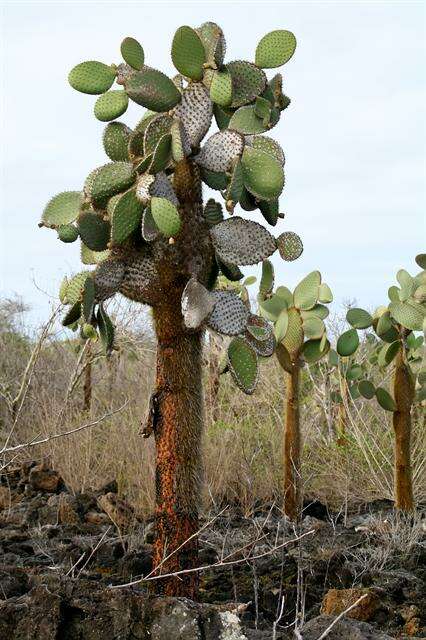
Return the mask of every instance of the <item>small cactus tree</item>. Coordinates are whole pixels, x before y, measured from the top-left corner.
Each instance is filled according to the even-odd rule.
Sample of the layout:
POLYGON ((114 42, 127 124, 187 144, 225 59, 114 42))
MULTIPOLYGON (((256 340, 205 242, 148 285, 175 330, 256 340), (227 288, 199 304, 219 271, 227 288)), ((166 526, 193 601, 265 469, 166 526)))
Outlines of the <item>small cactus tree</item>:
POLYGON ((411 511, 414 507, 414 502, 411 467, 411 415, 415 399, 423 400, 426 396, 426 380, 424 362, 424 353, 422 356, 423 336, 416 336, 414 332, 426 330, 426 254, 417 256, 416 261, 422 270, 413 278, 406 270, 397 271, 397 279, 400 286, 391 286, 388 292, 390 303, 377 309, 373 315, 360 308, 351 308, 347 314, 347 320, 352 328, 342 334, 337 341, 337 352, 344 357, 350 356, 356 352, 359 346, 358 330, 367 329, 372 327, 378 340, 377 352, 371 360, 383 369, 393 363, 393 392, 391 395, 383 386, 375 387, 372 381, 365 378, 359 381, 357 386, 359 394, 367 399, 375 398, 383 409, 392 413, 392 419, 395 438, 394 481, 395 507, 403 511, 411 511))
MULTIPOLYGON (((276 342, 276 355, 281 366, 285 372, 286 386, 286 397, 284 423, 283 458, 284 482, 283 486, 284 498, 283 511, 289 519, 296 520, 300 513, 301 434, 300 423, 300 404, 299 393, 301 368, 305 363, 316 363, 329 352, 330 347, 324 322, 329 312, 325 305, 333 300, 330 288, 326 284, 321 282, 321 274, 317 271, 308 274, 296 287, 292 293, 286 286, 279 286, 273 294, 274 278, 272 264, 268 261, 264 261, 262 269, 262 278, 260 283, 259 302, 261 315, 274 323, 274 334, 276 342)), ((295 256, 300 253, 301 247, 293 238, 292 247, 295 256)))
MULTIPOLYGON (((81 92, 98 95, 94 108, 96 119, 107 123, 103 136, 103 146, 111 162, 91 171, 81 191, 64 192, 54 197, 44 209, 41 226, 57 229, 60 240, 70 243, 80 237, 82 262, 96 269, 83 271, 61 285, 61 300, 70 306, 63 323, 74 327, 79 325, 85 338, 100 335, 108 352, 113 348, 114 329, 103 303, 118 292, 134 301, 151 306, 158 340, 156 386, 151 403, 149 431, 154 431, 156 446, 156 536, 153 561, 165 574, 193 567, 197 558, 197 535, 201 472, 200 445, 203 420, 203 395, 201 385, 201 352, 204 327, 232 337, 228 350, 229 369, 237 385, 246 393, 253 393, 257 380, 258 349, 263 347, 264 325, 233 292, 213 289, 219 272, 236 281, 242 276, 238 266, 255 264, 271 255, 278 246, 283 256, 291 259, 286 243, 290 239, 299 241, 296 235, 285 231, 277 240, 261 224, 235 216, 225 220, 221 204, 212 199, 202 206, 202 182, 221 193, 230 214, 238 203, 246 211, 260 210, 268 224, 275 225, 280 216, 278 200, 284 185, 284 154, 277 142, 263 134, 276 125, 290 101, 282 92, 282 78, 278 73, 269 82, 263 68, 275 68, 289 61, 297 44, 291 31, 276 30, 263 37, 256 48, 255 63, 243 61, 224 62, 225 40, 221 29, 210 21, 197 29, 181 26, 174 36, 171 53, 178 75, 172 79, 145 64, 143 47, 133 38, 125 38, 120 47, 124 63, 109 66, 97 61, 82 62, 69 73, 70 86, 81 92), (133 130, 117 119, 126 111, 129 99, 147 109, 133 130), (200 146, 209 130, 214 116, 219 129, 200 146), (115 80, 120 88, 110 90, 115 80)), ((161 590, 167 594, 194 596, 197 589, 196 572, 161 580, 161 590)))

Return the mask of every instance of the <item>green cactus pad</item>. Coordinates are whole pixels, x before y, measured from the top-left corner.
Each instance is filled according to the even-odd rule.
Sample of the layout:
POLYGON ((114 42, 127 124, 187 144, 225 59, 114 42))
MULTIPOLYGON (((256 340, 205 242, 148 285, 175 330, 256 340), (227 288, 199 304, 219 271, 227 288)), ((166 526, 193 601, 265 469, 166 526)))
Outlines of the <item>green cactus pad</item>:
POLYGON ((331 290, 329 286, 325 283, 321 283, 320 287, 319 288, 319 296, 318 298, 321 303, 331 303, 333 300, 333 295, 331 290))
POLYGON ((249 394, 253 393, 258 381, 258 357, 254 349, 247 341, 240 337, 236 337, 229 344, 227 353, 228 357, 228 363, 229 369, 234 380, 237 385, 244 393, 249 394))
POLYGON ((311 317, 315 317, 319 318, 323 320, 328 317, 329 313, 329 309, 325 306, 321 304, 316 304, 313 308, 309 310, 305 310, 301 311, 301 315, 304 320, 311 317))
POLYGON ((167 114, 161 114, 149 120, 149 122, 144 133, 144 154, 153 153, 159 141, 162 137, 170 132, 173 122, 173 118, 167 114))
POLYGON ((82 193, 77 191, 69 191, 60 193, 53 197, 46 206, 42 215, 42 221, 45 226, 54 228, 69 224, 76 220, 79 214, 82 203, 82 193))
POLYGON ((394 341, 398 338, 398 332, 393 323, 390 314, 389 310, 385 309, 385 310, 380 316, 375 327, 376 334, 384 341, 390 343, 394 341))
POLYGON ((216 102, 213 106, 213 111, 216 123, 219 129, 222 130, 228 128, 230 121, 234 111, 230 109, 220 107, 216 102))
POLYGON ((199 36, 195 30, 188 26, 182 26, 176 32, 173 40, 171 54, 173 63, 177 70, 184 76, 196 81, 202 80, 204 70, 203 66, 206 60, 205 52, 203 44, 199 36))
POLYGON ((99 214, 90 211, 81 213, 77 223, 79 233, 84 244, 90 249, 94 251, 102 251, 106 249, 110 238, 110 224, 102 218, 99 214))
POLYGON ((280 313, 275 323, 274 328, 274 333, 277 343, 280 343, 285 337, 287 332, 289 321, 288 308, 284 308, 280 313))
POLYGON ((76 274, 69 280, 67 289, 66 290, 66 296, 67 304, 73 305, 76 303, 81 301, 84 288, 84 284, 86 279, 92 274, 88 271, 83 271, 76 274))
POLYGON ((395 340, 394 342, 384 345, 379 352, 377 362, 380 367, 385 367, 389 365, 394 359, 398 353, 401 347, 401 343, 400 340, 395 340))
POLYGON ((208 92, 203 84, 193 82, 188 85, 183 92, 181 101, 174 110, 173 114, 175 118, 180 119, 188 137, 191 147, 195 149, 198 148, 202 140, 210 128, 213 114, 213 105, 208 92))
POLYGON ((97 252, 93 251, 87 247, 81 241, 80 254, 81 262, 85 265, 94 265, 98 264, 110 256, 110 251, 108 250, 97 252))
POLYGON ((206 288, 193 277, 188 281, 182 294, 181 305, 182 315, 184 319, 184 323, 187 328, 194 329, 198 328, 212 311, 214 306, 214 299, 206 288))
POLYGON ((122 115, 127 110, 128 104, 128 97, 125 91, 121 90, 115 90, 113 91, 109 91, 100 96, 97 100, 94 106, 94 114, 97 119, 104 122, 114 120, 122 115))
POLYGON ((213 291, 211 294, 214 306, 212 311, 207 318, 206 322, 208 327, 221 334, 232 336, 240 334, 245 330, 249 314, 249 310, 241 299, 235 293, 228 291, 213 291))
POLYGON ((213 226, 223 221, 223 213, 221 204, 217 202, 213 199, 209 199, 206 204, 204 208, 203 216, 209 226, 213 226))
POLYGON ((258 206, 266 222, 272 226, 276 226, 279 216, 279 203, 278 198, 277 200, 265 201, 262 200, 258 201, 258 206))
POLYGON ((413 302, 399 303, 392 303, 389 304, 389 311, 391 316, 397 323, 410 330, 421 331, 423 326, 423 321, 426 316, 426 309, 424 305, 418 304, 413 302))
POLYGON ((58 237, 62 242, 67 243, 71 243, 77 240, 79 236, 78 230, 75 226, 71 224, 61 225, 58 229, 58 237))
POLYGON ((227 209, 228 207, 228 203, 231 202, 232 203, 230 211, 236 205, 241 197, 244 186, 243 181, 243 174, 241 162, 239 158, 238 158, 233 161, 232 165, 231 175, 228 186, 226 192, 225 198, 227 203, 227 209))
POLYGON ((268 260, 264 260, 262 263, 262 271, 261 278, 259 286, 259 291, 262 296, 268 295, 272 292, 274 285, 274 268, 272 263, 268 260))
POLYGON ((106 354, 109 355, 113 349, 114 341, 114 333, 115 335, 114 327, 108 315, 104 309, 102 305, 100 305, 98 310, 97 317, 97 321, 100 335, 103 346, 106 354))
POLYGON ((229 264, 221 261, 217 258, 216 259, 217 265, 219 269, 223 276, 228 280, 232 282, 236 282, 242 279, 244 275, 241 271, 238 266, 229 264))
POLYGON ((81 302, 75 302, 72 306, 67 312, 65 316, 62 321, 62 325, 65 327, 72 325, 80 319, 81 315, 81 302))
POLYGON ((122 261, 115 259, 107 259, 98 265, 94 273, 95 297, 97 303, 102 302, 108 299, 118 292, 123 281, 125 272, 125 265, 122 261))
POLYGON ((293 370, 293 366, 291 357, 289 353, 283 344, 277 344, 275 352, 280 365, 284 371, 291 374, 293 370))
POLYGON ((406 270, 400 269, 397 273, 396 277, 400 285, 401 289, 399 293, 400 301, 405 302, 410 298, 413 292, 415 286, 414 279, 406 270))
POLYGON ((68 78, 70 85, 76 90, 83 93, 96 95, 108 91, 115 80, 116 74, 112 67, 107 66, 103 63, 96 61, 89 61, 78 64, 70 72, 68 78))
POLYGON ((149 191, 152 196, 162 197, 168 200, 177 207, 179 205, 179 201, 168 177, 165 172, 161 172, 156 175, 154 182, 149 186, 149 191))
POLYGON ((321 319, 314 316, 303 319, 303 329, 305 337, 309 340, 320 340, 325 332, 325 327, 324 323, 321 319))
POLYGON ((67 304, 67 296, 66 296, 68 285, 68 280, 66 276, 65 276, 62 281, 60 286, 59 293, 59 299, 62 304, 67 304))
POLYGON ((416 301, 423 304, 426 303, 426 284, 421 284, 415 289, 413 297, 415 301, 416 301))
POLYGON ((225 69, 230 73, 232 81, 232 100, 231 107, 235 108, 249 104, 251 102, 264 91, 267 84, 267 80, 263 71, 250 62, 244 61, 235 61, 227 64, 225 69))
POLYGON ((91 322, 95 303, 95 286, 94 281, 92 277, 88 277, 85 281, 84 286, 82 300, 82 314, 86 322, 91 322))
POLYGON ((282 311, 288 309, 288 301, 284 297, 280 296, 275 293, 272 297, 259 302, 260 312, 263 317, 273 322, 276 322, 279 316, 282 311))
POLYGON ((358 384, 358 388, 360 395, 369 400, 373 398, 375 395, 375 386, 368 380, 361 380, 358 384))
POLYGON ((257 66, 264 68, 276 68, 286 63, 293 55, 296 48, 296 38, 292 32, 285 30, 275 30, 265 35, 259 42, 256 49, 255 60, 257 66))
POLYGON ((165 112, 170 110, 180 102, 181 98, 181 94, 172 81, 164 74, 157 70, 149 68, 145 68, 141 71, 136 72, 125 81, 125 88, 128 95, 134 102, 153 111, 160 112, 165 112))
POLYGON ((213 244, 218 257, 225 262, 238 265, 245 265, 256 264, 270 256, 275 250, 275 240, 271 234, 261 225, 253 221, 245 220, 239 217, 233 217, 214 226, 210 231, 213 244))
POLYGON ((135 39, 131 37, 126 37, 122 42, 120 48, 122 56, 126 63, 136 70, 142 70, 144 63, 144 51, 140 43, 135 39))
POLYGON ((170 201, 162 197, 153 197, 151 200, 151 212, 156 225, 162 234, 168 237, 175 237, 180 231, 182 224, 178 210, 170 201))
POLYGON ((313 339, 305 342, 302 351, 304 360, 309 364, 313 364, 317 362, 323 358, 329 352, 330 348, 330 344, 327 338, 324 342, 320 339, 313 339))
POLYGON ((360 308, 353 308, 349 309, 346 315, 346 319, 351 326, 357 329, 365 329, 371 326, 373 322, 372 316, 366 311, 360 308))
POLYGON ((203 181, 211 188, 215 190, 222 190, 226 189, 228 182, 228 178, 226 174, 227 173, 223 173, 210 171, 201 167, 201 177, 203 181))
POLYGON ((151 242, 155 240, 160 236, 160 232, 153 218, 150 205, 149 204, 143 213, 141 228, 141 232, 143 239, 147 242, 151 242))
POLYGON ((282 166, 270 155, 254 148, 245 147, 242 157, 242 163, 245 187, 254 196, 263 200, 274 200, 280 195, 284 186, 284 174, 282 166))
POLYGON ((313 271, 300 281, 300 282, 296 287, 294 291, 294 305, 297 309, 304 310, 310 310, 317 304, 319 295, 319 287, 321 283, 321 275, 319 271, 313 271))
POLYGON ((292 357, 295 357, 299 352, 303 344, 304 338, 302 320, 298 310, 292 307, 288 311, 288 325, 285 337, 282 343, 292 357))
POLYGON ((400 299, 399 294, 400 290, 396 285, 389 287, 388 292, 388 296, 390 301, 395 302, 400 302, 400 299))
POLYGON ((195 157, 195 161, 203 168, 217 173, 230 171, 234 158, 240 157, 244 149, 244 137, 236 131, 226 130, 215 133, 206 141, 199 154, 195 157))
POLYGON ((262 120, 256 116, 254 105, 239 107, 231 117, 228 123, 228 128, 244 134, 261 134, 268 130, 269 127, 264 125, 262 120))
POLYGON ((216 104, 222 107, 228 107, 232 101, 232 79, 231 75, 227 69, 223 71, 216 71, 214 72, 210 86, 210 99, 216 104))
POLYGON ((343 357, 347 357, 354 354, 357 349, 359 345, 359 338, 356 329, 350 329, 342 334, 338 339, 336 349, 338 354, 343 357))
POLYGON ((387 411, 392 412, 396 411, 397 409, 395 402, 391 395, 388 392, 388 391, 381 387, 378 387, 375 391, 375 395, 378 403, 383 409, 387 411))
POLYGON ((103 203, 112 196, 128 188, 134 183, 136 175, 132 164, 127 162, 116 162, 109 163, 97 169, 92 179, 85 186, 89 197, 94 204, 103 203))
POLYGON ((219 68, 223 62, 226 50, 226 44, 222 29, 216 24, 212 22, 206 22, 196 29, 197 32, 204 46, 207 63, 211 66, 219 68))
POLYGON ((261 96, 257 96, 255 103, 255 113, 257 117, 261 119, 264 126, 268 127, 271 117, 272 108, 270 102, 261 96))
POLYGON ((156 174, 160 172, 164 171, 169 164, 171 160, 171 146, 172 138, 171 134, 166 134, 159 140, 153 153, 152 160, 149 166, 148 170, 150 174, 156 174))
POLYGON ((283 167, 285 163, 285 158, 284 153, 280 145, 276 141, 271 138, 267 136, 259 135, 252 136, 246 136, 246 144, 266 153, 274 157, 283 167))
POLYGON ((293 261, 300 257, 303 251, 303 244, 300 238, 296 233, 292 232, 285 232, 277 238, 277 245, 281 258, 287 261, 293 261))
POLYGON ((105 128, 103 136, 103 143, 104 149, 108 157, 113 161, 125 161, 129 159, 128 146, 130 137, 133 132, 124 123, 118 122, 111 122, 105 128))
POLYGON ((423 254, 419 254, 415 257, 415 261, 417 264, 421 269, 426 270, 426 253, 421 253, 423 254))
POLYGON ((118 195, 111 212, 111 239, 113 243, 121 243, 139 226, 142 216, 143 204, 137 199, 134 188, 122 194, 118 195))
POLYGON ((277 347, 271 326, 264 318, 251 314, 248 319, 247 328, 244 336, 246 340, 256 352, 258 356, 265 357, 271 357, 277 347))

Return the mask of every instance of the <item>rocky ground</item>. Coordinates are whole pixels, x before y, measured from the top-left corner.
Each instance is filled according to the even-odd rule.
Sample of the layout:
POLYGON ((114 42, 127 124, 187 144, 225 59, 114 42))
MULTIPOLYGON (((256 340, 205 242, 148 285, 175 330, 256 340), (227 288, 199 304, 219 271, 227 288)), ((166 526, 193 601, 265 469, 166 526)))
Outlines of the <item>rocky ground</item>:
POLYGON ((98 491, 71 495, 57 472, 35 461, 22 467, 7 468, 0 477, 0 640, 215 640, 291 640, 318 640, 334 619, 362 596, 363 600, 337 623, 327 635, 328 640, 384 640, 391 638, 426 638, 426 542, 419 517, 412 527, 398 525, 389 502, 376 502, 352 514, 331 514, 319 503, 306 504, 302 522, 297 532, 275 509, 261 510, 250 518, 241 517, 234 508, 222 512, 201 534, 200 564, 210 566, 201 573, 201 603, 149 595, 147 581, 128 587, 118 586, 147 575, 151 568, 152 522, 141 519, 127 502, 118 496, 115 482, 98 491), (293 632, 296 618, 301 632, 293 632), (299 542, 288 542, 301 535, 299 542))

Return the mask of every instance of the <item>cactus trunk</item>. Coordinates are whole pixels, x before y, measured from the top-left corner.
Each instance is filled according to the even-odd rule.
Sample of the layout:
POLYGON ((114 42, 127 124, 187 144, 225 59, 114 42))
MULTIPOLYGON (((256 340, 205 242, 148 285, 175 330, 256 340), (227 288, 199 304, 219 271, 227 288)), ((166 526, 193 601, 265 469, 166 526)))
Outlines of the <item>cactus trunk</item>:
MULTIPOLYGON (((154 309, 154 316, 158 342, 156 388, 157 408, 153 426, 156 446, 156 537, 154 545, 153 566, 158 566, 169 554, 173 554, 168 560, 164 561, 157 573, 172 573, 197 566, 198 544, 196 533, 198 529, 198 512, 200 501, 201 459, 200 451, 203 420, 203 400, 201 376, 202 356, 202 332, 189 332, 183 328, 180 307, 180 297, 172 293, 171 299, 154 309)), ((197 597, 198 577, 195 572, 178 577, 168 577, 156 583, 161 593, 174 596, 197 597)))
POLYGON ((394 396, 397 410, 393 412, 393 425, 395 436, 395 459, 394 463, 395 485, 395 507, 403 511, 411 511, 414 507, 414 500, 413 493, 410 449, 411 431, 411 412, 414 395, 414 390, 410 372, 405 360, 403 348, 401 348, 397 356, 396 360, 394 380, 394 396))
POLYGON ((284 513, 289 519, 293 521, 297 519, 300 508, 300 424, 299 398, 300 366, 298 359, 293 364, 291 373, 286 373, 286 392, 285 419, 283 450, 284 458, 284 513))

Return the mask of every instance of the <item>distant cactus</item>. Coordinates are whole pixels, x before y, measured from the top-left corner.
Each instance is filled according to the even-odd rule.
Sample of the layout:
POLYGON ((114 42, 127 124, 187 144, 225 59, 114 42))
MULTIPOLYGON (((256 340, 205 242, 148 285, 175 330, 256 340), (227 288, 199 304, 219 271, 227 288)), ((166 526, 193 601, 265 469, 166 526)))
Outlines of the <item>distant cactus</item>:
MULTIPOLYGON (((276 355, 281 366, 285 372, 286 384, 286 400, 284 422, 283 460, 284 476, 283 488, 284 498, 283 510, 286 516, 293 521, 300 515, 301 497, 300 493, 301 453, 300 417, 299 400, 300 372, 304 363, 316 363, 329 352, 330 347, 324 321, 329 312, 326 305, 334 299, 328 285, 322 282, 321 274, 316 270, 309 274, 295 287, 293 293, 286 286, 279 286, 273 293, 274 281, 274 274, 272 265, 268 260, 263 262, 259 294, 260 315, 274 323, 274 337, 276 341, 276 355)), ((283 257, 293 257, 301 251, 301 241, 284 233, 278 240, 283 257)))
MULTIPOLYGON (((261 224, 238 217, 225 218, 221 205, 212 199, 202 206, 202 181, 222 194, 227 212, 232 213, 237 205, 248 211, 259 209, 268 223, 274 226, 280 216, 278 200, 284 185, 284 154, 277 143, 263 134, 275 126, 291 101, 282 93, 282 78, 278 73, 269 82, 263 69, 283 65, 294 53, 296 42, 292 33, 279 29, 261 39, 255 54, 256 64, 240 60, 224 64, 226 45, 221 28, 209 21, 197 29, 179 27, 172 42, 172 60, 179 74, 172 79, 145 64, 144 48, 133 38, 125 38, 121 45, 122 63, 109 66, 97 61, 82 62, 71 70, 68 82, 78 91, 99 96, 94 105, 95 118, 107 123, 103 136, 104 149, 111 162, 94 169, 87 177, 82 191, 63 192, 52 199, 44 210, 41 226, 56 229, 61 240, 68 243, 80 238, 82 264, 96 266, 62 282, 60 299, 69 306, 63 325, 81 329, 83 337, 101 338, 108 354, 114 347, 114 328, 103 304, 118 291, 129 299, 152 306, 158 343, 156 388, 151 404, 151 424, 156 443, 156 537, 153 562, 166 574, 195 566, 197 555, 198 512, 200 500, 200 441, 202 425, 201 351, 205 326, 231 337, 227 361, 235 382, 245 393, 252 393, 257 383, 258 355, 270 346, 269 332, 262 319, 250 313, 237 294, 214 289, 219 272, 236 281, 243 277, 237 265, 252 265, 269 257, 277 248, 285 259, 295 259, 301 252, 301 242, 294 233, 276 240, 261 224), (127 110, 129 99, 147 109, 133 130, 116 120, 127 110), (219 129, 201 146, 214 117, 219 129), (115 80, 120 88, 110 90, 115 80)), ((194 596, 197 588, 196 572, 161 581, 161 589, 168 594, 194 596)))
POLYGON ((411 434, 411 413, 415 401, 424 402, 426 398, 426 372, 423 336, 414 334, 421 331, 426 332, 426 253, 416 257, 416 261, 421 270, 414 278, 402 268, 397 274, 397 280, 400 286, 391 286, 388 292, 389 304, 378 308, 372 315, 360 308, 352 308, 347 313, 347 320, 352 328, 342 334, 337 341, 337 351, 343 358, 354 355, 359 347, 358 330, 372 328, 377 342, 377 349, 369 361, 384 369, 393 363, 393 395, 382 387, 376 387, 373 382, 364 377, 358 381, 354 391, 356 395, 369 399, 375 398, 383 409, 392 413, 395 442, 395 507, 403 511, 411 511, 414 507, 414 500, 412 483, 410 442, 411 434))

